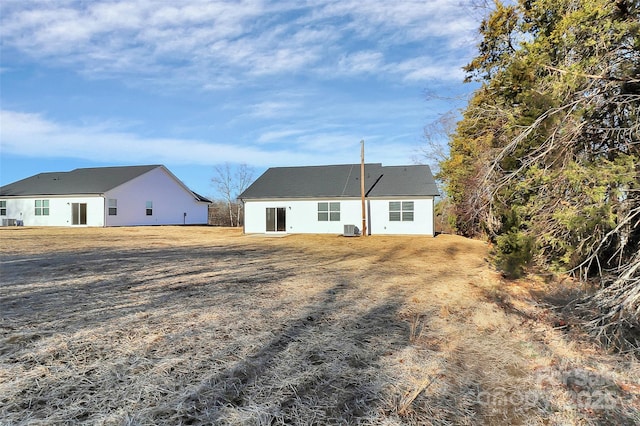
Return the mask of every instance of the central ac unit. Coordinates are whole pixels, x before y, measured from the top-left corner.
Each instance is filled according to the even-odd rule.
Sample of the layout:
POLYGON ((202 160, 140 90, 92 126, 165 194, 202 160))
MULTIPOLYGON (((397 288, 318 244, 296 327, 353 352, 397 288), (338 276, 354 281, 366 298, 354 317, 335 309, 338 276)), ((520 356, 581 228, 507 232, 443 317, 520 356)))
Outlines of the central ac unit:
POLYGON ((354 225, 344 225, 344 227, 343 236, 348 237, 358 236, 360 233, 359 229, 354 225))

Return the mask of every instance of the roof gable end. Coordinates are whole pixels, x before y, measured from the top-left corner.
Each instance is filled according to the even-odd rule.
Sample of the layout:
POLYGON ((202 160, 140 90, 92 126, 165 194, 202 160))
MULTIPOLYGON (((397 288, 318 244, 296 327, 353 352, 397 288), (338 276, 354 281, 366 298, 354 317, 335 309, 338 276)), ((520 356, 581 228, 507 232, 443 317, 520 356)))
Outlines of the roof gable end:
POLYGON ((89 168, 80 168, 67 172, 57 172, 41 173, 1 187, 0 196, 25 196, 48 195, 95 194, 102 194, 156 168, 164 166, 158 165, 148 165, 144 166, 132 166, 89 168))

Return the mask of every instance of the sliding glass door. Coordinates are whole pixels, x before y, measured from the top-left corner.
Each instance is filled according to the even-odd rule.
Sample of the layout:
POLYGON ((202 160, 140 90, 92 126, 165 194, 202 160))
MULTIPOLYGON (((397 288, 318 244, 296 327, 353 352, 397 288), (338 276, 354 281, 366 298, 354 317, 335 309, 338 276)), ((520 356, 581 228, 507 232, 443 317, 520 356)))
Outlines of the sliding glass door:
POLYGON ((278 208, 266 208, 266 232, 286 232, 286 208, 282 207, 278 208))
POLYGON ((72 225, 87 225, 87 203, 72 203, 72 225))

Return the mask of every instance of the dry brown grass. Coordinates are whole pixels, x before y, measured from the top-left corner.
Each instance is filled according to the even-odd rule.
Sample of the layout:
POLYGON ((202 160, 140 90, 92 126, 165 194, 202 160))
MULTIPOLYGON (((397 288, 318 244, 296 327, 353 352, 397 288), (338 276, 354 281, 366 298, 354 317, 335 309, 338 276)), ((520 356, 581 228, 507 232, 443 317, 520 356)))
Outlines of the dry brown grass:
POLYGON ((539 296, 549 284, 533 282, 504 283, 489 267, 484 243, 453 236, 352 238, 295 235, 282 238, 244 236, 238 230, 203 227, 144 227, 136 228, 18 228, 0 229, 2 256, 0 284, 0 424, 227 424, 246 425, 297 424, 359 424, 382 425, 413 424, 639 424, 640 370, 636 358, 607 354, 569 329, 552 305, 542 303, 539 296))

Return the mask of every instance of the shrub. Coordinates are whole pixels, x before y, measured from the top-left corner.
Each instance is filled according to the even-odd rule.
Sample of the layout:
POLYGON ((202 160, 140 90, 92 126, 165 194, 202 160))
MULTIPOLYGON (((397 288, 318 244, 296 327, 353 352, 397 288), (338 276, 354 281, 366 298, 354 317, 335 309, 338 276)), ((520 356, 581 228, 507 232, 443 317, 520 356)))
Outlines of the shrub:
POLYGON ((534 239, 517 229, 513 229, 508 232, 497 237, 496 244, 497 249, 495 259, 497 268, 504 272, 507 278, 513 279, 521 277, 524 273, 526 268, 530 263, 533 257, 534 239))

